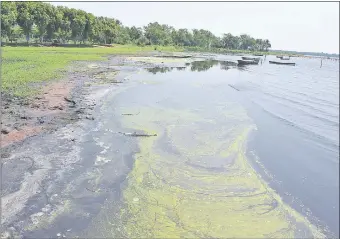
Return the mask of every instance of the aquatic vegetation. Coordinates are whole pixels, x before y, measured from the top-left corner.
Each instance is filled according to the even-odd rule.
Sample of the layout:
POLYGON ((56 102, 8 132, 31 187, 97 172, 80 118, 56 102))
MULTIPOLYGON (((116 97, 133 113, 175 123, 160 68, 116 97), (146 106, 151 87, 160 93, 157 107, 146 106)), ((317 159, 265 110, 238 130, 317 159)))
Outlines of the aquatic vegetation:
POLYGON ((251 237, 262 238, 275 237, 282 238, 305 237, 324 237, 310 222, 284 203, 280 198, 260 177, 248 162, 245 154, 247 138, 254 126, 243 109, 236 104, 229 104, 227 108, 220 107, 220 117, 225 117, 225 123, 222 128, 215 119, 202 116, 189 111, 175 110, 164 110, 160 108, 147 108, 139 109, 140 114, 124 118, 123 124, 127 128, 152 134, 157 133, 156 137, 139 138, 140 152, 135 155, 135 163, 133 169, 129 174, 127 184, 123 192, 124 203, 119 207, 120 215, 110 216, 110 212, 105 212, 105 223, 100 224, 102 236, 151 237, 155 238, 200 237, 251 237))
MULTIPOLYGON (((132 170, 129 174, 123 190, 123 202, 109 202, 95 220, 90 232, 105 237, 156 238, 201 237, 207 238, 244 237, 264 238, 273 237, 279 238, 308 237, 325 237, 308 220, 284 203, 278 195, 263 180, 250 165, 245 154, 248 135, 255 127, 245 111, 238 105, 230 102, 226 107, 219 107, 219 118, 210 118, 188 110, 165 110, 161 108, 146 108, 138 109, 139 114, 123 118, 122 122, 127 129, 145 132, 149 134, 158 134, 154 137, 138 138, 140 151, 135 156, 135 162, 132 170), (218 120, 225 121, 222 128, 218 120)), ((123 108, 122 112, 138 110, 123 108)))

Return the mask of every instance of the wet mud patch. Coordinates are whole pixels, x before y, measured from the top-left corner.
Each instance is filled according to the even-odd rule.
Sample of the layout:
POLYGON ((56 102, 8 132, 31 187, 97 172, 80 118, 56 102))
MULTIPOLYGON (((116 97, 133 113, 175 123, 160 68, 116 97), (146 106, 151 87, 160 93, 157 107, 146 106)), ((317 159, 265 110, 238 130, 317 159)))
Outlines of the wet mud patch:
POLYGON ((6 161, 2 164, 2 190, 1 195, 2 197, 13 192, 18 191, 24 179, 24 175, 22 172, 28 173, 32 173, 32 170, 36 169, 35 163, 33 159, 27 156, 25 157, 13 159, 6 161))

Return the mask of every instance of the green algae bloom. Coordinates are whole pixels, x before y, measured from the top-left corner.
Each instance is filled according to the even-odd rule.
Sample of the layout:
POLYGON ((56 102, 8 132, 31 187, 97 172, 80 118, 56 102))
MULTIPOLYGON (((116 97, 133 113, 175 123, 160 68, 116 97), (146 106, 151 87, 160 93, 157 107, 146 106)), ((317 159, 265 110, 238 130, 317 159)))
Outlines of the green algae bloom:
POLYGON ((124 221, 122 226, 126 236, 134 238, 146 237, 151 238, 206 237, 220 238, 225 237, 282 238, 305 237, 325 237, 306 219, 281 201, 279 196, 267 185, 250 165, 245 154, 248 135, 255 127, 243 109, 236 104, 231 104, 227 111, 221 112, 221 116, 226 117, 226 123, 222 127, 214 121, 186 111, 154 109, 142 109, 139 115, 124 119, 124 123, 127 128, 146 131, 150 133, 158 133, 157 137, 139 139, 140 152, 135 155, 135 164, 128 178, 128 182, 123 194, 125 205, 121 212, 121 217, 124 221))

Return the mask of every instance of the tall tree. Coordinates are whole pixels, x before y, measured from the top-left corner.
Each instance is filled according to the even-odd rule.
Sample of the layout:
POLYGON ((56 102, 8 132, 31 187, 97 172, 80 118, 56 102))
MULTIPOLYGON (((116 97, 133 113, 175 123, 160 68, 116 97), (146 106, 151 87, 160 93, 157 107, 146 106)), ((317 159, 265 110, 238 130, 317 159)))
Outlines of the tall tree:
POLYGON ((43 38, 46 33, 47 29, 48 26, 51 20, 51 17, 53 17, 53 13, 51 5, 45 3, 39 2, 34 3, 35 7, 33 11, 33 14, 34 22, 37 27, 39 33, 40 41, 41 42, 43 42, 43 38))
POLYGON ((115 41, 115 43, 122 44, 126 44, 131 42, 130 36, 129 33, 129 28, 127 27, 119 26, 117 30, 117 35, 115 41))
POLYGON ((2 2, 1 0, 1 32, 2 36, 6 36, 7 37, 11 40, 13 31, 12 30, 16 23, 17 17, 17 12, 16 3, 14 2, 2 2))
POLYGON ((157 22, 152 22, 154 23, 149 23, 148 25, 144 27, 146 37, 150 43, 150 44, 155 45, 168 45, 172 43, 171 36, 171 34, 172 28, 167 25, 164 24, 162 25, 157 22))
POLYGON ((270 47, 271 49, 271 44, 269 40, 267 39, 265 40, 264 41, 264 47, 267 52, 270 47))
POLYGON ((92 36, 94 24, 95 16, 93 14, 89 13, 88 12, 85 16, 86 21, 84 29, 83 38, 84 43, 86 41, 92 36))
POLYGON ((138 28, 134 26, 130 28, 129 27, 128 33, 129 31, 129 35, 131 40, 136 42, 136 41, 142 37, 143 33, 143 32, 142 28, 138 28))
POLYGON ((31 32, 33 27, 34 21, 34 11, 35 3, 33 2, 17 2, 17 11, 18 15, 17 20, 18 25, 23 29, 24 35, 25 33, 27 43, 29 43, 30 37, 31 32))
POLYGON ((80 10, 73 10, 75 11, 71 14, 72 18, 70 19, 71 21, 71 34, 72 38, 75 43, 78 41, 83 41, 84 39, 84 34, 86 23, 86 19, 85 12, 80 10))
POLYGON ((224 34, 222 39, 221 42, 222 40, 222 45, 224 48, 231 49, 237 49, 239 45, 239 43, 238 38, 229 33, 228 34, 224 34))

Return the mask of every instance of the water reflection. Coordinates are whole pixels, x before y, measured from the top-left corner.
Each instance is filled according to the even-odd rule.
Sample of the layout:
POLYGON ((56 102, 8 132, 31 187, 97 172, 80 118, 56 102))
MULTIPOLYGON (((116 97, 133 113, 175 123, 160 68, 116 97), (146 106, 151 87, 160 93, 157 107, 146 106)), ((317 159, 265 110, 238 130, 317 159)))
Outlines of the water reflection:
POLYGON ((219 63, 219 61, 215 60, 208 60, 204 61, 195 61, 191 63, 191 68, 190 66, 191 71, 195 71, 199 72, 206 71, 214 66, 218 65, 219 63))
MULTIPOLYGON (((238 67, 236 62, 227 61, 209 60, 205 60, 203 61, 194 61, 190 63, 185 63, 185 66, 179 67, 161 67, 159 66, 151 68, 145 69, 149 72, 154 74, 159 73, 164 73, 172 71, 175 69, 179 71, 183 71, 187 69, 188 69, 193 72, 201 72, 206 71, 215 66, 219 65, 221 70, 227 70, 238 67)), ((244 68, 246 67, 240 67, 237 69, 242 70, 246 69, 244 68)))
POLYGON ((158 73, 164 73, 169 72, 173 70, 172 67, 156 67, 152 68, 147 68, 146 70, 151 73, 155 74, 158 73))
MULTIPOLYGON (((220 69, 224 70, 228 70, 236 67, 237 65, 237 63, 228 61, 219 61, 220 65, 220 69)), ((244 68, 241 68, 242 71, 244 68)))

